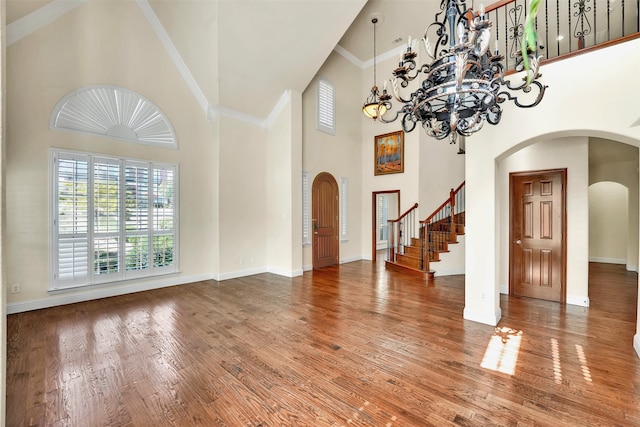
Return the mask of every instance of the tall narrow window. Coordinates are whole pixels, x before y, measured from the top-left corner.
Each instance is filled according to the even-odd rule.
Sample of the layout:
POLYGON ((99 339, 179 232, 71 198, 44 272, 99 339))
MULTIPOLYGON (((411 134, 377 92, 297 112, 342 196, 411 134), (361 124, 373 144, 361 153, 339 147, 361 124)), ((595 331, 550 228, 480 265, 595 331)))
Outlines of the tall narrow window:
POLYGON ((317 100, 318 98, 317 115, 317 129, 330 134, 335 135, 335 89, 333 84, 327 79, 323 77, 318 77, 317 83, 318 89, 317 100))
POLYGON ((348 241, 348 178, 342 176, 340 179, 340 241, 348 241))
POLYGON ((302 175, 302 212, 303 216, 302 221, 302 245, 311 245, 310 224, 311 209, 310 194, 310 174, 308 171, 304 171, 302 175))
POLYGON ((52 172, 52 239, 54 243, 52 254, 52 275, 51 289, 62 289, 176 272, 177 213, 176 206, 177 195, 176 166, 57 150, 52 150, 53 167, 52 172))
POLYGON ((383 195, 378 195, 378 243, 382 246, 383 244, 386 249, 386 244, 388 240, 388 209, 389 201, 387 196, 383 195))

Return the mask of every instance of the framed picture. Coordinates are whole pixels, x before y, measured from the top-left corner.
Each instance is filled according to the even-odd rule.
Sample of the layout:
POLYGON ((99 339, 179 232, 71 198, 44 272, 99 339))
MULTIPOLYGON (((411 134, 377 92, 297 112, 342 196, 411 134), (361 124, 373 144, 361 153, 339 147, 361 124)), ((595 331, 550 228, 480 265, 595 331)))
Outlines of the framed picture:
POLYGON ((404 173, 404 131, 397 131, 374 137, 374 175, 381 175, 397 173, 404 173))

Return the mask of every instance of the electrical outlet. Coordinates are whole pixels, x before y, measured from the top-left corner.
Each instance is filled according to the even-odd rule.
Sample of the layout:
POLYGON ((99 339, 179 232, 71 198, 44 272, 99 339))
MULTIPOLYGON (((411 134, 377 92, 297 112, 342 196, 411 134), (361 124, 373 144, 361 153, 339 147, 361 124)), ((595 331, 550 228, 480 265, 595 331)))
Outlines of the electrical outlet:
POLYGON ((20 284, 16 283, 11 286, 11 293, 16 294, 21 292, 21 289, 20 284))

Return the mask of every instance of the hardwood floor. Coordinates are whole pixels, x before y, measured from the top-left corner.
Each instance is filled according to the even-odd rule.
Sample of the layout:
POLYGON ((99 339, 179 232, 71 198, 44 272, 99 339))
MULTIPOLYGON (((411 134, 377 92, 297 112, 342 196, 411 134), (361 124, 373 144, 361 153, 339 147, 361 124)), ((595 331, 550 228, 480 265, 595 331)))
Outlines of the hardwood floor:
POLYGON ((383 264, 361 261, 307 273, 293 280, 269 273, 221 282, 208 281, 8 316, 7 426, 344 426, 636 426, 640 425, 640 361, 632 347, 636 319, 637 275, 617 265, 594 264, 590 265, 590 309, 531 299, 501 296, 503 318, 497 328, 463 320, 464 276, 440 277, 430 284, 381 268, 383 264))

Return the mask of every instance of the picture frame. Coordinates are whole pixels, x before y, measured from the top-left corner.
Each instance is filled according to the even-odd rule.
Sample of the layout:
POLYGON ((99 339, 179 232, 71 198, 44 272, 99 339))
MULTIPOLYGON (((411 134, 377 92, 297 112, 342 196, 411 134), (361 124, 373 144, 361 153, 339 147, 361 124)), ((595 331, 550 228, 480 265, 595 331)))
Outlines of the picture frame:
POLYGON ((401 130, 380 135, 374 136, 374 175, 384 175, 404 172, 404 131, 401 130))

